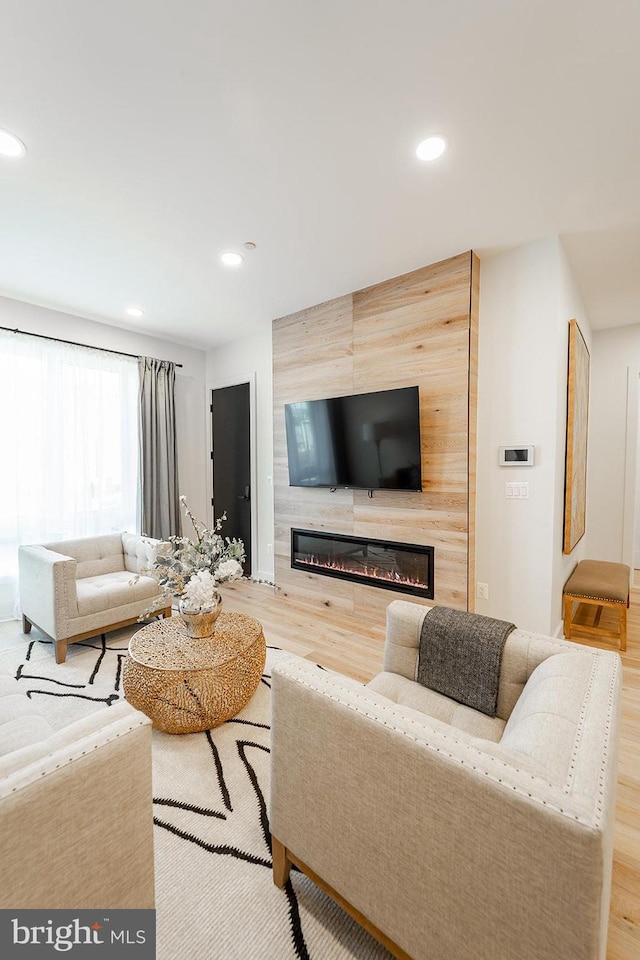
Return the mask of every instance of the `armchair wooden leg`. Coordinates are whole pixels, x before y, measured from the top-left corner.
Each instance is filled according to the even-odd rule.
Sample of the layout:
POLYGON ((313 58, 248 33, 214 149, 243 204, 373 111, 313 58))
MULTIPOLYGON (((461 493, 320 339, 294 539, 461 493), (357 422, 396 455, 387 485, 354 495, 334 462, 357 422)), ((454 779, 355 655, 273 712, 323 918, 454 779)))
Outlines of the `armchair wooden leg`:
POLYGON ((292 864, 287 855, 286 847, 272 835, 273 880, 275 885, 282 889, 286 884, 291 870, 292 864))
POLYGON ((23 633, 28 634, 31 630, 32 624, 23 613, 22 617, 22 621, 23 633))
POLYGON ((67 640, 61 640, 57 641, 54 641, 55 647, 55 651, 56 663, 60 664, 65 662, 66 658, 68 644, 67 640))

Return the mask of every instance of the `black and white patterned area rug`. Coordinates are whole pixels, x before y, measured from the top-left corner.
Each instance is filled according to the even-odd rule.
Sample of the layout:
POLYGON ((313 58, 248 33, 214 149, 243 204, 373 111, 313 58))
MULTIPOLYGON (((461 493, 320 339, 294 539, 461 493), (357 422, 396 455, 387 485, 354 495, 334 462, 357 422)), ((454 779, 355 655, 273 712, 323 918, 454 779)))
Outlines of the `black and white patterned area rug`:
MULTIPOLYGON (((270 727, 270 669, 277 660, 291 655, 269 648, 265 672, 254 697, 238 717, 206 733, 174 736, 153 730, 153 749, 157 931, 159 960, 387 960, 391 955, 300 873, 294 870, 285 891, 273 885, 268 811, 270 727)), ((23 646, 0 654, 0 663, 15 675, 34 701, 39 703, 57 729, 92 711, 103 710, 122 697, 122 665, 131 629, 69 646, 66 664, 56 665, 51 644, 37 639, 35 629, 23 646)))

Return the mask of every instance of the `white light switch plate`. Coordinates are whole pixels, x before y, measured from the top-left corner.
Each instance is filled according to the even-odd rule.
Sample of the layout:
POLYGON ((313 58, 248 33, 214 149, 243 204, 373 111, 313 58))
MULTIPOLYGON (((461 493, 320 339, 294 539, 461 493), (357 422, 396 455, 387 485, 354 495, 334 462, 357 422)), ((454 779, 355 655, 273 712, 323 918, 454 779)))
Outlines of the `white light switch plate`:
POLYGON ((508 499, 529 499, 529 486, 528 482, 505 482, 505 497, 508 499))

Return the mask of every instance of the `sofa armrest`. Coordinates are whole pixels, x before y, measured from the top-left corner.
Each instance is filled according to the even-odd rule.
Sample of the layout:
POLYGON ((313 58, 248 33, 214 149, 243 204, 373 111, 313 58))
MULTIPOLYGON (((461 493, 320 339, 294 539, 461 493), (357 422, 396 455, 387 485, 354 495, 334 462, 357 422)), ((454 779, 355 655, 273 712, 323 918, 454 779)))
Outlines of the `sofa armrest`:
POLYGON ((73 724, 40 742, 0 758, 0 908, 80 909, 154 907, 153 833, 151 775, 151 727, 148 719, 124 701, 73 724))
POLYGON ((289 661, 272 670, 272 763, 270 819, 273 836, 381 931, 416 960, 436 955, 457 960, 485 957, 518 957, 522 960, 556 960, 558 956, 597 960, 608 913, 607 862, 612 841, 608 817, 582 797, 567 797, 560 788, 477 748, 458 730, 445 731, 417 713, 415 719, 369 695, 366 689, 302 662, 289 661))
POLYGON ((53 551, 39 545, 25 545, 18 548, 20 605, 23 614, 55 640, 64 639, 72 634, 70 620, 78 615, 76 583, 77 561, 73 558, 53 551))

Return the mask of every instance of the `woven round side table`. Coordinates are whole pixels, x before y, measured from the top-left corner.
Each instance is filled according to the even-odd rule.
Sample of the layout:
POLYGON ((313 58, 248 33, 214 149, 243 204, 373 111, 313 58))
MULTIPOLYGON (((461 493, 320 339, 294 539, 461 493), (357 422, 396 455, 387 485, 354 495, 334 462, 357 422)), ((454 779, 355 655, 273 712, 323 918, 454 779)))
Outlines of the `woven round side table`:
POLYGON ((264 669, 266 654, 265 640, 260 622, 244 614, 222 612, 218 619, 213 637, 197 639, 189 637, 180 618, 174 617, 153 622, 140 629, 131 639, 123 670, 123 686, 126 699, 150 718, 158 729, 168 733, 191 733, 210 729, 233 717, 249 702, 259 683, 264 669))

